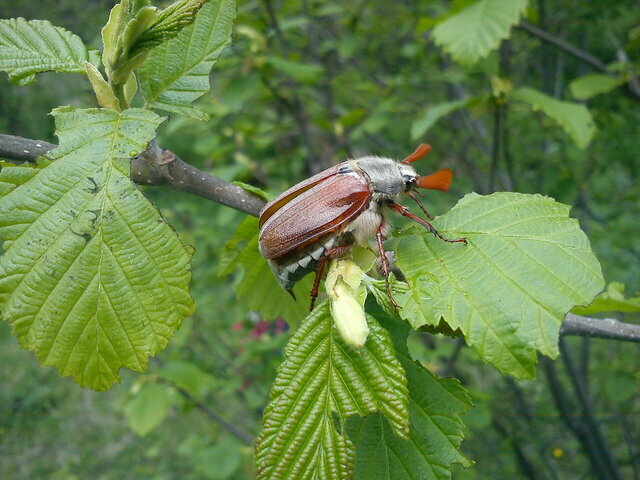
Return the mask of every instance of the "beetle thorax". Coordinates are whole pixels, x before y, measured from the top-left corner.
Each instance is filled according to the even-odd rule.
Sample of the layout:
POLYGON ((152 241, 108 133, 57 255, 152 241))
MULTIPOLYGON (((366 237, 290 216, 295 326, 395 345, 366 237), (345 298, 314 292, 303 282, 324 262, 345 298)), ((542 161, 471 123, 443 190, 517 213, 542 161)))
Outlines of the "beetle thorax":
POLYGON ((374 201, 385 199, 394 199, 401 193, 407 191, 407 185, 418 177, 415 171, 411 166, 399 163, 391 159, 372 156, 366 156, 349 162, 354 170, 359 171, 367 177, 374 194, 374 201))

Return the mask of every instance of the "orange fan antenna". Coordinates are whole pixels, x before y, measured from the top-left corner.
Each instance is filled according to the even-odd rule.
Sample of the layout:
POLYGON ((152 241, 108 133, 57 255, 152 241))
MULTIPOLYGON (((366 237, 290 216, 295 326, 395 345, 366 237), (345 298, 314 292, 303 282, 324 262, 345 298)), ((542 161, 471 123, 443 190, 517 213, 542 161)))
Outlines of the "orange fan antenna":
POLYGON ((432 147, 427 144, 420 144, 414 152, 401 161, 401 163, 406 164, 410 164, 424 157, 431 151, 432 147))
POLYGON ((451 184, 453 174, 451 169, 447 168, 436 171, 430 175, 422 176, 417 180, 416 185, 421 188, 439 190, 443 191, 447 191, 451 184))

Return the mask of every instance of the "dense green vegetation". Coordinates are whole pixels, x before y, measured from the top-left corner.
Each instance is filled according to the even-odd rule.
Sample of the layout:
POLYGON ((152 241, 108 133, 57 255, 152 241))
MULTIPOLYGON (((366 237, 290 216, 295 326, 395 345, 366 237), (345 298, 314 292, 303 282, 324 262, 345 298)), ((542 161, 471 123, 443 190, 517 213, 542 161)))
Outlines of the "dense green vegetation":
MULTIPOLYGON (((429 192, 423 200, 434 214, 442 215, 470 191, 485 195, 500 191, 543 194, 571 207, 601 264, 608 291, 588 313, 637 323, 640 257, 637 239, 640 198, 639 174, 640 34, 637 2, 621 0, 603 2, 530 0, 304 2, 265 0, 239 3, 231 41, 211 72, 211 92, 201 98, 161 105, 160 87, 153 83, 160 53, 137 71, 142 90, 130 106, 157 105, 172 117, 159 126, 158 143, 204 171, 275 194, 311 174, 350 157, 372 153, 402 159, 422 141, 433 145, 433 153, 417 165, 421 172, 449 166, 456 174, 451 193, 429 192)), ((585 251, 586 241, 561 205, 540 198, 504 193, 491 197, 470 196, 435 223, 448 232, 493 210, 490 202, 510 207, 474 233, 484 238, 462 254, 402 227, 404 222, 396 218, 398 262, 413 289, 402 295, 400 315, 422 333, 409 330, 367 299, 373 339, 364 351, 390 369, 388 384, 368 390, 364 408, 343 399, 351 392, 345 385, 332 391, 346 413, 375 413, 364 421, 352 416, 341 431, 355 443, 355 478, 404 478, 372 452, 371 438, 395 452, 402 450, 410 413, 412 442, 424 448, 420 478, 455 478, 608 479, 640 478, 640 398, 637 343, 563 336, 556 346, 557 318, 574 305, 589 302, 598 287, 592 255, 556 257, 557 252, 505 242, 512 231, 491 231, 527 220, 547 219, 527 233, 547 240, 560 232, 585 251), (461 300, 448 291, 424 306, 419 302, 433 286, 430 279, 459 278, 469 301, 507 292, 504 304, 484 306, 469 323, 447 315, 448 306, 461 300), (512 268, 489 294, 475 278, 502 259, 512 268), (460 328, 467 340, 438 334, 442 315, 450 330, 460 328), (540 332, 534 332, 532 316, 507 316, 519 308, 536 314, 540 332), (495 332, 496 343, 485 339, 488 330, 495 332), (524 293, 511 284, 533 286, 524 293), (406 383, 413 396, 406 407, 406 383)), ((258 436, 258 467, 268 465, 278 439, 259 431, 272 384, 306 376, 291 354, 342 344, 324 305, 302 324, 308 305, 303 284, 296 304, 280 291, 252 245, 256 220, 227 207, 163 187, 144 187, 144 192, 193 252, 190 291, 196 307, 168 343, 157 339, 138 360, 151 356, 145 373, 120 371, 121 382, 105 393, 85 390, 35 359, 48 360, 48 354, 21 350, 9 324, 1 323, 0 470, 6 478, 107 479, 242 479, 255 477, 253 440, 258 436)), ((91 108, 98 106, 86 76, 44 73, 28 88, 9 83, 4 72, 0 78, 0 133, 65 144, 59 130, 75 141, 87 126, 56 106, 91 108)), ((111 0, 17 1, 0 5, 0 18, 43 18, 80 36, 89 50, 102 50, 100 32, 114 4, 111 0)), ((157 221, 151 206, 131 189, 127 194, 130 223, 157 221)), ((175 251, 175 292, 190 280, 178 271, 192 252, 168 242, 157 246, 175 251)), ((60 152, 55 170, 45 168, 36 175, 49 180, 73 174, 74 162, 60 152)), ((61 369, 81 384, 106 390, 116 378, 81 377, 67 361, 61 369)), ((351 372, 369 367, 364 355, 344 354, 336 368, 351 372)), ((154 133, 131 127, 137 142, 126 144, 125 153, 135 157, 154 133)), ((161 123, 153 113, 135 110, 117 121, 161 123)), ((18 175, 3 161, 4 184, 19 185, 33 174, 18 175)), ((278 412, 281 390, 272 392, 265 424, 278 412)), ((168 313, 175 327, 192 308, 185 295, 182 310, 168 313)), ((115 113, 100 114, 100 134, 108 135, 115 113)), ((90 144, 83 153, 99 163, 104 152, 90 144)), ((136 290, 141 303, 153 305, 144 283, 136 290)), ((332 433, 336 418, 328 414, 317 422, 332 433)), ((385 308, 380 283, 372 280, 371 290, 385 308)), ((177 241, 168 227, 156 234, 177 241)), ((149 35, 141 48, 158 48, 149 35)), ((366 379, 380 378, 379 372, 367 371, 366 379)), ((192 91, 207 91, 200 83, 192 91)))

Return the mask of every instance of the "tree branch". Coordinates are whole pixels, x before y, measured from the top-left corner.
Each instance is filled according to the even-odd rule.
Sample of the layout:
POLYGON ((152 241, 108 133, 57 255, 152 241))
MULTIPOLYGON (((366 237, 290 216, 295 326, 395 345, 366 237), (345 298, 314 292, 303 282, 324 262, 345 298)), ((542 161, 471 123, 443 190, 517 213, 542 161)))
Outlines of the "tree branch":
MULTIPOLYGON (((175 190, 186 192, 230 207, 253 216, 257 216, 264 205, 264 201, 236 185, 232 184, 198 169, 182 160, 171 151, 160 149, 155 142, 151 142, 149 149, 132 161, 131 172, 131 178, 136 184, 154 186, 166 186, 175 190)), ((26 139, 21 137, 0 134, 0 157, 16 163, 31 162, 53 150, 57 145, 38 140, 26 139)))
MULTIPOLYGON (((614 76, 615 74, 599 59, 587 52, 525 21, 521 21, 518 27, 532 35, 556 47, 601 72, 614 76)), ((627 92, 636 99, 640 99, 640 91, 632 81, 627 84, 627 92)))
POLYGON ((228 421, 223 418, 206 405, 198 400, 187 391, 180 387, 174 385, 177 391, 184 397, 194 403, 194 405, 213 421, 218 424, 246 445, 252 445, 254 440, 252 436, 238 428, 235 424, 228 421))
POLYGON ((604 467, 611 479, 616 480, 621 480, 617 465, 613 457, 613 454, 599 424, 596 420, 591 398, 588 393, 587 382, 586 378, 582 378, 569 351, 566 341, 561 338, 559 344, 562 360, 563 360, 571 383, 574 391, 574 398, 577 402, 580 409, 580 421, 586 434, 591 438, 591 443, 595 446, 595 450, 600 458, 599 461, 604 467))
POLYGON ((580 316, 568 313, 563 322, 560 331, 560 336, 566 336, 573 335, 635 342, 640 343, 640 325, 625 323, 609 318, 602 319, 580 316))
POLYGON ((555 46, 585 63, 604 73, 611 73, 611 72, 604 63, 597 58, 585 51, 578 48, 562 39, 555 36, 525 21, 521 21, 518 27, 526 31, 532 35, 550 44, 555 46))

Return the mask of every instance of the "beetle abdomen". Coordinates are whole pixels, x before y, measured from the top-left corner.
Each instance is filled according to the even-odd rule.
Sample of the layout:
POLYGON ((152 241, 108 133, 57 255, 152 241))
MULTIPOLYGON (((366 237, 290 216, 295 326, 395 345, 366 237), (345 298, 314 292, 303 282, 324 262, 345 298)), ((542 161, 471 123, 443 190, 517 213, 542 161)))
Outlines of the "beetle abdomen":
POLYGON ((287 290, 291 290, 296 283, 303 278, 306 274, 315 270, 319 261, 328 249, 332 248, 336 243, 337 236, 333 235, 324 241, 313 244, 312 246, 294 254, 283 258, 269 260, 269 264, 280 284, 287 290))
POLYGON ((327 251, 336 247, 350 245, 354 243, 354 236, 349 232, 345 232, 340 234, 332 234, 311 245, 306 248, 282 258, 269 260, 269 264, 279 282, 283 288, 290 291, 296 283, 302 279, 308 273, 315 271, 321 258, 327 253, 327 251))

